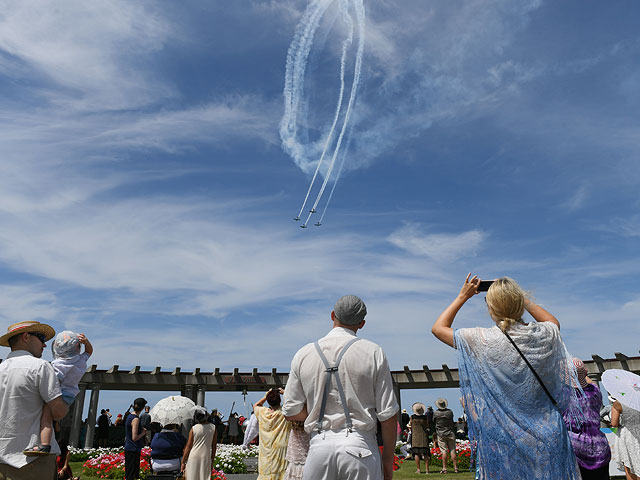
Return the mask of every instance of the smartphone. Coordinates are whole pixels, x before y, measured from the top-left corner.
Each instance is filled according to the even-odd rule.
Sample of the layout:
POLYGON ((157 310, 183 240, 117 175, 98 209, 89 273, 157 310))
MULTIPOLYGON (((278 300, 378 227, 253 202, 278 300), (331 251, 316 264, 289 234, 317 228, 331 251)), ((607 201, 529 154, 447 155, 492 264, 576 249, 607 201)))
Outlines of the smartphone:
POLYGON ((493 280, 491 281, 480 281, 477 291, 480 292, 486 292, 494 281, 493 280))

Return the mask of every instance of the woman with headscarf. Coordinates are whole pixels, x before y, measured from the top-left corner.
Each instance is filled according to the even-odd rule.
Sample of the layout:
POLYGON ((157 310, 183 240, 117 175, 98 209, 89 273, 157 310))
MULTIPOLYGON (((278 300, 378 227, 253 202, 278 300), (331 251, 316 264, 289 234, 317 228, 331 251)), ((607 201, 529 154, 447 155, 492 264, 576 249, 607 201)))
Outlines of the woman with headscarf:
POLYGON ((457 313, 468 300, 478 293, 480 279, 469 274, 458 295, 440 315, 433 326, 432 333, 443 342, 458 350, 460 386, 468 419, 471 444, 477 443, 477 455, 480 479, 496 480, 534 478, 538 480, 579 480, 580 474, 561 412, 569 410, 569 414, 579 416, 577 405, 577 393, 571 383, 577 384, 575 367, 560 337, 558 320, 543 308, 530 301, 516 282, 507 277, 493 281, 487 292, 486 301, 489 315, 496 324, 489 328, 465 328, 454 331, 451 327, 457 313), (521 319, 526 309, 537 322, 527 324, 521 319))
POLYGON ((585 419, 581 422, 577 422, 568 414, 563 415, 583 480, 609 480, 609 464, 611 457, 611 451, 605 435, 600 429, 600 410, 602 406, 602 397, 599 389, 587 375, 587 368, 579 358, 574 358, 573 362, 577 370, 578 381, 583 393, 579 395, 578 400, 585 419))
POLYGON ((270 389, 264 397, 254 404, 254 413, 259 423, 259 439, 258 480, 283 480, 287 466, 286 455, 291 423, 286 420, 281 410, 281 394, 285 393, 283 389, 276 390, 270 389), (262 406, 268 401, 269 407, 262 406))

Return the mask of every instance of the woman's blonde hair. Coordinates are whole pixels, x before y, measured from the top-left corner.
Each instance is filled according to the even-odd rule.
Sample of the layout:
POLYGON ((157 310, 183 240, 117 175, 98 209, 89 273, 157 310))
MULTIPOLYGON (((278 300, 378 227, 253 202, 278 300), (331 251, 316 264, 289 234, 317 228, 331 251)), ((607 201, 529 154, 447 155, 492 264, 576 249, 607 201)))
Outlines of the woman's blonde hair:
POLYGON ((525 310, 525 303, 527 296, 515 280, 508 277, 504 277, 494 281, 487 291, 486 300, 491 317, 496 321, 500 329, 505 332, 514 324, 522 318, 525 310))

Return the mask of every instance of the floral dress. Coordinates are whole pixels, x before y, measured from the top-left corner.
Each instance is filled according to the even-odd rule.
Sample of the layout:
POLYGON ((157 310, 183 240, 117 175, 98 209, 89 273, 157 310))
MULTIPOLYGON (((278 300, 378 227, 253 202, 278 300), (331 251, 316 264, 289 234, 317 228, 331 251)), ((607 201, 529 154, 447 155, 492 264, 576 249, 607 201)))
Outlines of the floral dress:
POLYGON ((285 418, 280 408, 273 410, 266 407, 255 407, 254 412, 258 420, 259 426, 259 439, 258 480, 283 480, 287 464, 286 455, 289 436, 291 425, 285 418))

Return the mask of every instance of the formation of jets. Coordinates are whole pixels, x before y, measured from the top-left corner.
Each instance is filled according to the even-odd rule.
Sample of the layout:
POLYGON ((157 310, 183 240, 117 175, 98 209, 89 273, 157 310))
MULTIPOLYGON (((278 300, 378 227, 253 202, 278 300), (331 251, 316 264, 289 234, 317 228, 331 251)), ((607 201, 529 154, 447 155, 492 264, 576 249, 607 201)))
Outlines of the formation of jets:
MULTIPOLYGON (((308 218, 306 222, 299 226, 302 228, 307 228, 307 226, 308 218)), ((300 221, 300 217, 299 215, 295 217, 292 219, 295 221, 300 221)), ((316 213, 316 209, 314 208, 313 207, 310 211, 310 214, 312 214, 316 213)), ((323 224, 319 221, 314 224, 316 226, 320 226, 323 224)))

